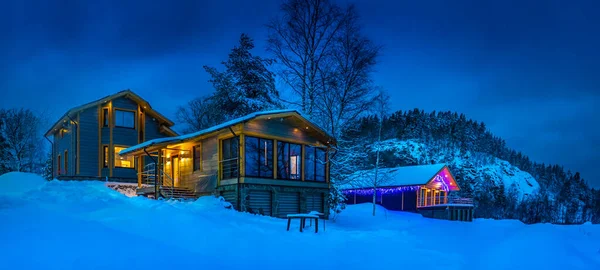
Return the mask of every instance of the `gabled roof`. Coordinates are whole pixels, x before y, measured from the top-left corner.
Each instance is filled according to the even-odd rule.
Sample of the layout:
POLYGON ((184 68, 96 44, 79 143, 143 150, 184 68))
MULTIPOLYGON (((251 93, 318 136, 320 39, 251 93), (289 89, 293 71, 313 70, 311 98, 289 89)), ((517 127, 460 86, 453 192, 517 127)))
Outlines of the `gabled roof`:
POLYGON ((125 149, 119 152, 119 155, 127 155, 144 149, 153 146, 175 144, 195 139, 195 138, 215 132, 242 123, 255 119, 262 118, 283 116, 284 115, 292 115, 309 124, 317 131, 327 137, 333 142, 334 138, 316 125, 305 118, 296 110, 274 110, 268 111, 257 112, 225 122, 221 124, 196 132, 174 137, 154 139, 125 149))
POLYGON ((99 99, 79 106, 73 108, 69 110, 61 117, 52 126, 45 134, 46 137, 51 134, 53 130, 59 128, 62 123, 71 120, 70 118, 74 118, 77 113, 86 109, 94 107, 98 105, 117 98, 121 97, 125 97, 129 98, 144 107, 145 112, 164 122, 168 132, 172 132, 172 134, 177 134, 169 128, 174 125, 174 122, 170 120, 166 117, 161 114, 157 111, 153 110, 149 103, 131 90, 127 89, 119 92, 99 99))
MULTIPOLYGON (((378 170, 378 188, 386 188, 408 186, 426 186, 435 188, 437 184, 437 178, 443 180, 447 186, 448 190, 453 191, 460 189, 453 176, 445 164, 434 164, 430 165, 406 166, 391 168, 383 168, 378 170)), ((372 188, 375 174, 375 169, 356 172, 349 177, 353 181, 342 186, 341 189, 346 190, 372 188)))

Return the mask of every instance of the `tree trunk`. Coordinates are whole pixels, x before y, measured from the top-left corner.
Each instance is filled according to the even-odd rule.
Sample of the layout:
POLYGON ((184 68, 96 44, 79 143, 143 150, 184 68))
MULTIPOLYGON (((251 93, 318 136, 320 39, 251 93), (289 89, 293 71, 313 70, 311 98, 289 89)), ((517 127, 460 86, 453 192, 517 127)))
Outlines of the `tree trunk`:
POLYGON ((374 186, 373 201, 373 216, 375 216, 376 212, 376 189, 378 185, 378 172, 380 161, 380 151, 381 135, 382 131, 383 117, 380 117, 380 123, 378 132, 378 136, 376 154, 376 161, 375 174, 374 183, 373 188, 374 186))

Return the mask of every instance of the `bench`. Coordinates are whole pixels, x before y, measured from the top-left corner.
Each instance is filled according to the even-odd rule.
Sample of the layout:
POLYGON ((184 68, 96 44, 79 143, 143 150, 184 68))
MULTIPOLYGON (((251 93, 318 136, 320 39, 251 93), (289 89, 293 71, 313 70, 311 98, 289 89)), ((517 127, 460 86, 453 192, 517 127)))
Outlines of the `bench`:
POLYGON ((315 233, 318 233, 318 225, 319 217, 318 215, 310 214, 288 214, 287 217, 288 220, 287 225, 287 231, 289 231, 292 218, 293 219, 300 219, 300 232, 303 232, 303 228, 305 227, 306 219, 309 219, 312 224, 312 220, 315 220, 315 233))

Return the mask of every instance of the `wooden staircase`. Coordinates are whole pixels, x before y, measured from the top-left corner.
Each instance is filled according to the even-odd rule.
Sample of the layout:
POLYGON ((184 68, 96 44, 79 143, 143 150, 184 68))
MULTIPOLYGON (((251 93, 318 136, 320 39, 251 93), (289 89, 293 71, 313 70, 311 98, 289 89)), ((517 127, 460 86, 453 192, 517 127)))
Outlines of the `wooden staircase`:
POLYGON ((162 186, 160 189, 161 196, 165 198, 182 199, 196 199, 198 196, 190 189, 182 187, 170 187, 162 186))
POLYGON ((144 196, 157 199, 159 198, 174 199, 195 199, 199 197, 193 190, 183 187, 175 187, 173 184, 173 179, 160 168, 157 172, 154 163, 146 165, 143 172, 141 173, 143 186, 135 191, 138 196, 144 196), (158 187, 158 196, 156 193, 156 184, 158 187))

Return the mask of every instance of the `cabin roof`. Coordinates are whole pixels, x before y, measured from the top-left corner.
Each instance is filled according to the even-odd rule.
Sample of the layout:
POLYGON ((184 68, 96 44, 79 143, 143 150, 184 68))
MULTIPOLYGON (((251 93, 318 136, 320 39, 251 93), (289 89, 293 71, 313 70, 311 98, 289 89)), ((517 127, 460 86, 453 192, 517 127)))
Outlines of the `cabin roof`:
POLYGON ((51 134, 53 130, 57 129, 64 122, 69 121, 74 118, 76 113, 95 106, 120 97, 127 97, 131 99, 137 103, 142 105, 147 113, 151 115, 165 123, 166 132, 176 135, 178 134, 169 128, 174 125, 174 122, 169 119, 152 108, 149 103, 131 90, 127 89, 116 93, 82 105, 69 109, 65 114, 58 119, 45 134, 46 137, 51 134))
POLYGON ((147 141, 143 143, 124 149, 118 153, 121 155, 126 155, 141 151, 145 148, 153 146, 173 144, 184 142, 205 135, 242 123, 261 117, 285 115, 291 114, 299 118, 309 124, 320 133, 333 140, 333 137, 310 121, 305 118, 296 110, 290 109, 278 110, 264 111, 252 113, 242 117, 234 119, 212 127, 206 129, 191 133, 174 137, 162 138, 147 141))
MULTIPOLYGON (((461 190, 446 165, 442 164, 423 165, 413 166, 406 166, 391 168, 383 168, 378 170, 378 188, 389 188, 407 186, 434 186, 438 174, 444 181, 450 191, 461 190)), ((341 186, 341 190, 365 189, 373 187, 373 182, 375 174, 375 169, 357 171, 349 176, 350 182, 341 186)))

